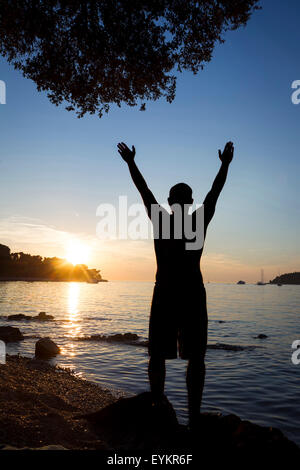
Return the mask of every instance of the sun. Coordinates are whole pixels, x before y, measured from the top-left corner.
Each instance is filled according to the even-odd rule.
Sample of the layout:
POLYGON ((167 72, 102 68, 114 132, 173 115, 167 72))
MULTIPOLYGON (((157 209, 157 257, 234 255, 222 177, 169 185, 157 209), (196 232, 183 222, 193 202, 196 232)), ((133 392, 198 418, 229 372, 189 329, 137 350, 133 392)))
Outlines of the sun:
POLYGON ((87 245, 77 240, 71 240, 68 244, 66 250, 66 256, 65 256, 68 262, 72 263, 74 265, 81 264, 85 264, 87 263, 89 259, 90 249, 87 245))

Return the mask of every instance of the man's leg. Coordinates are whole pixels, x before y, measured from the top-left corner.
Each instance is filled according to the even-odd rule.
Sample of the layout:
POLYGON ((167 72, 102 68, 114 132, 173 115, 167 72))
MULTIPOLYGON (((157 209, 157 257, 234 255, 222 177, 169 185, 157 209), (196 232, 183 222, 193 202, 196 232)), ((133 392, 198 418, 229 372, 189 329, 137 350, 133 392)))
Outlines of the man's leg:
POLYGON ((158 400, 162 397, 164 393, 165 375, 165 359, 159 357, 151 356, 149 362, 148 369, 148 373, 150 384, 151 391, 153 396, 154 400, 158 400))
POLYGON ((189 419, 189 423, 191 427, 195 427, 199 424, 200 410, 205 378, 205 369, 204 356, 201 358, 193 358, 189 360, 187 368, 186 379, 188 397, 189 419))
POLYGON ((183 357, 190 359, 187 367, 186 379, 188 398, 189 420, 190 427, 197 427, 200 421, 200 411, 205 379, 205 357, 207 345, 207 324, 208 326, 206 299, 206 292, 204 286, 199 290, 195 287, 196 296, 191 296, 189 307, 190 311, 195 314, 191 316, 191 322, 187 324, 183 330, 184 335, 183 338, 183 357))

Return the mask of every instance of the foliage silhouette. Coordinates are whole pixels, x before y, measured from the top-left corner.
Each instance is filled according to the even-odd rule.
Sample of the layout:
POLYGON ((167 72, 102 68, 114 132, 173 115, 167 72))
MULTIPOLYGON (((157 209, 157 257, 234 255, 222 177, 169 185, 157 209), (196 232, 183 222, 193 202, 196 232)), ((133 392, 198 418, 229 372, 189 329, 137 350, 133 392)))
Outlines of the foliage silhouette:
POLYGON ((68 110, 75 110, 79 118, 87 113, 100 115, 110 110, 110 104, 136 106, 139 102, 141 111, 145 109, 145 101, 165 97, 168 102, 172 102, 175 96, 176 82, 175 72, 185 70, 197 73, 211 58, 216 42, 223 42, 224 33, 246 24, 254 10, 258 9, 258 0, 204 0, 200 1, 176 0, 122 0, 116 1, 42 0, 38 1, 2 0, 0 10, 0 54, 37 84, 38 90, 46 90, 52 103, 59 105, 66 100, 68 110))
POLYGON ((294 285, 292 284, 300 285, 300 272, 295 272, 291 273, 288 273, 280 275, 276 277, 272 280, 270 280, 270 284, 289 284, 294 285))

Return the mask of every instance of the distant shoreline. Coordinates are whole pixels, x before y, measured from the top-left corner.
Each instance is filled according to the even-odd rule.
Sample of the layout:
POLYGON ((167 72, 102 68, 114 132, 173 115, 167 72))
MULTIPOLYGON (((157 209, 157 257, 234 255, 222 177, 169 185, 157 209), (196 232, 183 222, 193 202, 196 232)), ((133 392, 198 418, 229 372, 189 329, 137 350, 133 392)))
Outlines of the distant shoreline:
POLYGON ((25 282, 74 282, 93 283, 108 282, 108 280, 103 279, 99 280, 96 282, 91 282, 84 280, 61 279, 57 280, 58 279, 51 279, 37 278, 25 277, 19 278, 21 277, 16 278, 12 277, 0 277, 0 282, 14 282, 18 281, 25 282))
POLYGON ((73 264, 65 259, 54 257, 51 258, 38 255, 32 255, 21 252, 12 253, 8 246, 0 244, 0 282, 15 282, 19 281, 28 282, 85 282, 95 284, 99 282, 108 282, 101 275, 99 269, 91 268, 84 264, 73 264))

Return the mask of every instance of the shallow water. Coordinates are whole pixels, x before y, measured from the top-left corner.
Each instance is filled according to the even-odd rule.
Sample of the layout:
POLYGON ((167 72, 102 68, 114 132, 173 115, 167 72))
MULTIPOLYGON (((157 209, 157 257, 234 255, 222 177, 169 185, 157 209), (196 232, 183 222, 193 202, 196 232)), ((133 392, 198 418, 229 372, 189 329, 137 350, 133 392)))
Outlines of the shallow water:
MULTIPOLYGON (((203 411, 219 411, 226 414, 233 413, 262 425, 278 427, 289 437, 300 445, 300 412, 298 404, 300 368, 291 362, 292 342, 300 338, 299 316, 300 296, 300 286, 258 286, 252 285, 206 284, 209 320, 209 344, 222 343, 232 345, 257 346, 240 351, 230 351, 219 349, 208 349, 206 357, 207 374, 203 402, 203 411), (263 340, 255 339, 261 332, 269 337, 263 340)), ((22 313, 36 316, 41 310, 55 316, 56 321, 41 323, 27 321, 9 322, 9 326, 18 326, 25 335, 38 336, 50 336, 62 349, 62 354, 50 362, 74 369, 79 376, 96 382, 104 386, 135 393, 147 390, 147 352, 145 348, 116 343, 76 341, 75 337, 99 334, 109 334, 130 332, 138 334, 142 339, 147 339, 148 318, 153 286, 152 282, 109 282, 96 285, 82 283, 0 282, 0 316, 22 313)), ((179 360, 167 361, 166 393, 176 409, 179 420, 184 423, 186 419, 185 361, 179 360)), ((7 352, 33 356, 36 338, 28 338, 18 344, 14 343, 8 345, 7 352)), ((8 325, 6 318, 0 318, 0 325, 8 325)))

